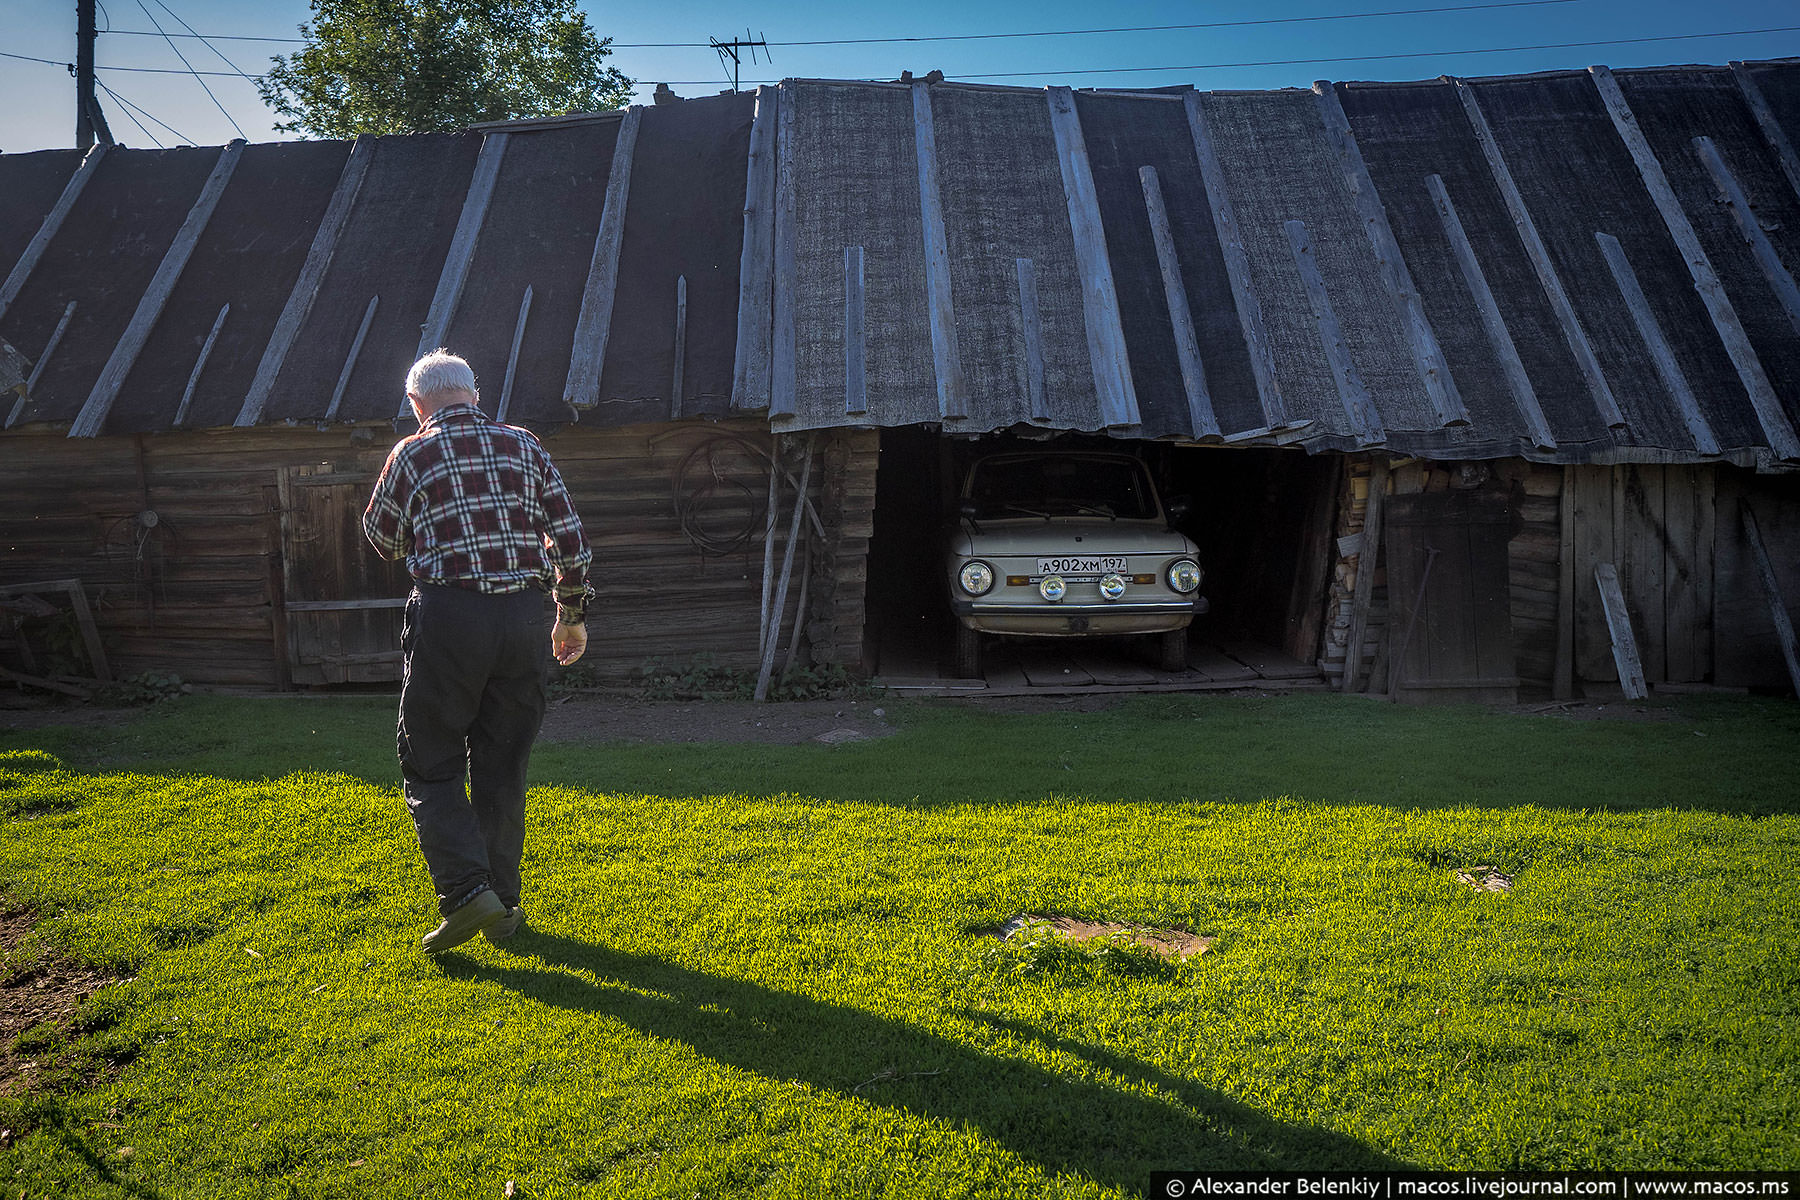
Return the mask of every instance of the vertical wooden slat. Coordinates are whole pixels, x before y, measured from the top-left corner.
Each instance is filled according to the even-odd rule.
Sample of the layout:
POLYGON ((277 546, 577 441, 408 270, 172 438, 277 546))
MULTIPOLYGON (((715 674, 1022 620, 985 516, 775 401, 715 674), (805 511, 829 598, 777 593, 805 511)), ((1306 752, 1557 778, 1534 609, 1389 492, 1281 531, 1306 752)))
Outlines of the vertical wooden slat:
POLYGON ((97 437, 125 380, 147 340, 228 183, 246 143, 236 139, 222 149, 212 171, 146 289, 127 328, 120 337, 69 432, 70 437, 97 437))
POLYGON ((372 296, 357 331, 347 352, 324 417, 326 421, 334 420, 338 415, 345 392, 379 303, 379 294, 372 296))
POLYGON ((227 303, 221 307, 203 343, 186 383, 185 388, 172 422, 172 428, 184 427, 198 382, 231 306, 227 303))
POLYGON ((1315 319, 1323 350, 1331 366, 1340 401, 1354 433, 1363 446, 1385 441, 1385 431, 1379 413, 1348 351, 1328 292, 1317 264, 1306 225, 1300 220, 1289 220, 1283 224, 1315 319))
MULTIPOLYGON (((484 137, 459 217, 422 330, 416 358, 443 346, 460 299, 479 240, 487 209, 492 197, 510 135, 504 132, 489 132, 484 137)), ((409 410, 403 399, 400 415, 405 416, 409 410)))
POLYGON ((1029 258, 1020 257, 1015 260, 1017 275, 1024 350, 1025 385, 1030 418, 1033 422, 1046 423, 1050 422, 1045 385, 1045 370, 1042 343, 1042 329, 1034 262, 1029 258))
POLYGON ((63 313, 35 363, 26 384, 26 394, 16 400, 8 416, 5 427, 10 428, 20 419, 27 404, 34 395, 37 384, 69 325, 78 303, 72 299, 66 306, 63 313))
POLYGON ((1724 199, 1741 235, 1752 250, 1754 257, 1796 332, 1800 332, 1800 288, 1765 232, 1743 189, 1724 161, 1716 145, 1710 137, 1701 136, 1691 140, 1697 153, 1724 199))
POLYGON ((1184 98, 1185 110, 1234 301, 1265 421, 1270 429, 1285 427, 1290 419, 1278 384, 1273 354, 1265 328, 1260 304, 1254 289, 1249 257, 1237 224, 1222 165, 1198 92, 1188 92, 1184 98))
POLYGON ((1700 682, 1710 675, 1712 540, 1711 484, 1714 467, 1710 464, 1674 464, 1663 467, 1663 586, 1663 678, 1670 683, 1700 682))
POLYGON ((864 292, 865 281, 864 276, 865 263, 864 246, 846 246, 844 260, 845 310, 845 411, 847 415, 865 414, 868 408, 866 368, 864 292))
POLYGON ((929 321, 933 350, 940 412, 947 419, 965 418, 968 414, 967 386, 961 363, 956 328, 953 296, 929 85, 923 82, 912 83, 915 142, 924 246, 929 321))
POLYGON ((1359 676, 1370 608, 1372 601, 1382 535, 1382 526, 1390 468, 1388 458, 1378 455, 1372 462, 1364 518, 1361 547, 1359 551, 1343 680, 1341 690, 1347 693, 1355 692, 1359 676))
POLYGON ((1666 548, 1670 539, 1666 521, 1665 472, 1662 464, 1634 464, 1618 468, 1625 479, 1624 540, 1616 565, 1627 594, 1632 597, 1631 610, 1636 620, 1640 666, 1648 682, 1667 681, 1666 616, 1667 607, 1666 548))
POLYGON ((1796 196, 1800 198, 1800 159, 1785 132, 1745 63, 1733 60, 1730 65, 1733 76, 1765 139, 1775 154, 1787 179, 1796 196))
POLYGON ((1573 695, 1575 618, 1577 490, 1575 465, 1566 465, 1561 468, 1562 482, 1559 504, 1558 581, 1555 663, 1553 670, 1552 696, 1556 699, 1570 699, 1573 695))
POLYGON ((1573 472, 1574 498, 1573 542, 1574 628, 1572 643, 1574 671, 1582 680, 1602 682, 1617 679, 1598 596, 1589 584, 1595 563, 1615 561, 1613 485, 1615 469, 1607 466, 1581 465, 1567 468, 1573 472))
POLYGON ((1523 243, 1528 258, 1559 321, 1560 330, 1587 385, 1600 415, 1610 428, 1623 428, 1627 424, 1541 237, 1471 86, 1460 79, 1454 83, 1471 127, 1489 165, 1492 176, 1523 243))
POLYGON ((1081 282, 1088 351, 1098 399, 1100 420, 1109 428, 1130 428, 1141 423, 1096 191, 1072 88, 1053 86, 1047 89, 1051 123, 1056 142, 1081 282))
POLYGON ((1197 438, 1221 436, 1221 432, 1207 386, 1204 367, 1170 223, 1156 169, 1146 164, 1139 173, 1154 242, 1187 402, 1193 436, 1197 438))
POLYGON ((759 410, 769 408, 775 208, 775 143, 780 89, 764 85, 757 89, 746 176, 743 244, 740 260, 740 281, 731 407, 735 410, 759 410))
POLYGON ((1692 438, 1697 453, 1714 456, 1720 452, 1719 444, 1677 360, 1673 349, 1651 311, 1636 274, 1617 239, 1602 231, 1596 231, 1595 237, 1622 297, 1650 353, 1652 364, 1677 407, 1692 438))
POLYGON ((1735 310, 1664 173, 1608 67, 1593 66, 1589 70, 1614 125, 1626 145, 1671 237, 1675 240, 1695 286, 1751 400, 1771 449, 1782 459, 1800 458, 1800 438, 1782 407, 1735 310))
POLYGON ((1471 242, 1440 175, 1430 174, 1426 182, 1464 279, 1479 312, 1487 338, 1501 364, 1514 403, 1529 428, 1535 445, 1544 449, 1556 449, 1557 444, 1518 351, 1471 242))
POLYGON ((797 273, 797 241, 795 225, 797 201, 793 145, 795 120, 793 96, 784 97, 777 107, 779 135, 776 140, 776 177, 774 203, 771 356, 771 377, 768 414, 771 419, 794 416, 797 405, 796 339, 794 301, 797 273))
POLYGON ((58 199, 0 286, 0 318, 5 316, 86 186, 95 174, 108 149, 108 143, 97 143, 88 151, 80 165, 64 187, 58 199))
POLYGON ((263 352, 253 380, 234 424, 241 427, 253 426, 261 420, 274 385, 291 347, 306 323, 374 155, 375 139, 362 135, 356 139, 310 247, 309 252, 263 352))
POLYGON ((1627 699, 1636 700, 1646 698, 1648 692, 1624 596, 1615 566, 1609 562, 1596 563, 1594 570, 1601 603, 1610 637, 1614 661, 1620 683, 1627 699))
MULTIPOLYGON (((516 375, 517 364, 533 298, 533 288, 528 284, 524 289, 510 346, 500 399, 496 411, 496 420, 506 422, 510 415, 510 407, 516 375)), ((676 371, 679 378, 679 357, 676 371)))
POLYGON ((563 399, 578 414, 597 405, 613 310, 634 150, 642 113, 641 106, 631 106, 623 118, 613 151, 601 218, 583 294, 573 342, 572 356, 563 399))
POLYGON ((1444 427, 1468 425, 1469 416, 1403 256, 1338 95, 1331 83, 1323 81, 1313 84, 1324 126, 1338 157, 1341 169, 1378 264, 1384 286, 1404 327, 1416 365, 1439 423, 1444 427))
POLYGON ((675 339, 670 401, 670 420, 679 420, 682 414, 685 388, 685 368, 687 333, 687 287, 685 276, 677 275, 677 296, 675 320, 675 339))

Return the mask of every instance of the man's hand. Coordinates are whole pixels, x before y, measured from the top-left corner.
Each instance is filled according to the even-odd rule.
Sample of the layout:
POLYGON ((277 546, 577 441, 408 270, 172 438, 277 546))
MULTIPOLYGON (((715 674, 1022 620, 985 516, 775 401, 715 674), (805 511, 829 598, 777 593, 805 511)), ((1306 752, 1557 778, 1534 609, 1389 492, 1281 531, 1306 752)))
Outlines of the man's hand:
POLYGON ((559 621, 553 626, 552 637, 552 650, 556 661, 563 666, 571 665, 581 658, 587 646, 587 633, 585 624, 570 625, 559 621))

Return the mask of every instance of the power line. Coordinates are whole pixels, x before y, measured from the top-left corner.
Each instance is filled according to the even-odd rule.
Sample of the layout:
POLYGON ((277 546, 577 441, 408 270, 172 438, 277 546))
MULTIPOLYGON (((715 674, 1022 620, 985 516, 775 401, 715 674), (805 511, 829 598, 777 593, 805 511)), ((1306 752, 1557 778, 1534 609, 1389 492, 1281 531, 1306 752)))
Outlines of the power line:
MULTIPOLYGON (((210 88, 194 69, 176 45, 173 39, 165 35, 165 39, 190 73, 194 76, 208 96, 237 131, 240 137, 247 139, 248 136, 213 93, 210 88)), ((143 0, 138 0, 140 7, 155 26, 161 31, 160 24, 143 0)))
MULTIPOLYGON (((191 139, 98 80, 97 85, 116 101, 127 111, 127 116, 132 117, 130 109, 140 113, 154 124, 159 126, 183 143, 191 145, 197 144, 191 139)), ((154 141, 158 140, 145 129, 146 135, 154 141)), ((140 129, 144 128, 133 116, 132 118, 140 129)))
POLYGON ((206 36, 195 33, 190 25, 170 8, 163 0, 156 0, 157 5, 161 8, 184 28, 188 30, 190 35, 199 38, 210 51, 240 76, 250 81, 255 82, 238 65, 218 50, 206 36))

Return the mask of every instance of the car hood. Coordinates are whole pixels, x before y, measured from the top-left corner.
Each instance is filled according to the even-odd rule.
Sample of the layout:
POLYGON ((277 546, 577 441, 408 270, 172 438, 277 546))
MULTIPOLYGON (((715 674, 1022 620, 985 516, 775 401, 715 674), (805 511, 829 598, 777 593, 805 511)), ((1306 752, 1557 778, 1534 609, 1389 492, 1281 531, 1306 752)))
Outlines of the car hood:
POLYGON ((1060 518, 1048 522, 1039 519, 978 522, 978 530, 965 519, 951 537, 951 553, 961 555, 1038 556, 1149 554, 1194 554, 1194 543, 1158 522, 1092 520, 1060 518))

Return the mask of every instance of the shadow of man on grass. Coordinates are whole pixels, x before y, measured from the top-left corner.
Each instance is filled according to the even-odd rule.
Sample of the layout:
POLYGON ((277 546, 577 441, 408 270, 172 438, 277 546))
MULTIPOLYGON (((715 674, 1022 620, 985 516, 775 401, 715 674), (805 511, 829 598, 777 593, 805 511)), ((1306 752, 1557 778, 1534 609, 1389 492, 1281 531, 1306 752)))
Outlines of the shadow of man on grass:
POLYGON ((993 1054, 894 1019, 633 953, 526 929, 507 947, 520 959, 536 960, 531 967, 488 966, 453 957, 442 962, 447 975, 492 980, 546 1005, 615 1018, 647 1034, 684 1043, 708 1059, 771 1079, 797 1082, 876 1105, 916 1113, 953 1128, 970 1126, 1049 1173, 1071 1172, 1111 1187, 1140 1192, 1154 1169, 1392 1169, 1403 1165, 1364 1144, 1322 1128, 1285 1124, 1229 1097, 1117 1053, 1045 1033, 1024 1022, 972 1013, 966 1015, 998 1032, 1074 1055, 1117 1083, 1071 1077, 1028 1062, 993 1054))

